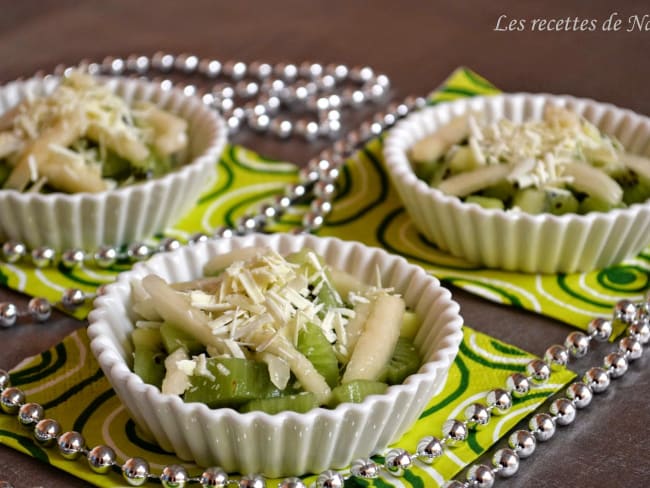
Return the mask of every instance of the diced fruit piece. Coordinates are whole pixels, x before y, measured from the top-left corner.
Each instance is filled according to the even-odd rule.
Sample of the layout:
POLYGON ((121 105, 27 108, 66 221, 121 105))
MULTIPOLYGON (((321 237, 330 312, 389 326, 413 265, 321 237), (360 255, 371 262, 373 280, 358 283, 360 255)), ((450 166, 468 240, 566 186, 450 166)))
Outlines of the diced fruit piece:
POLYGON ((151 384, 160 388, 165 374, 165 369, 164 362, 166 355, 163 349, 163 345, 160 332, 156 329, 135 329, 132 334, 132 338, 134 345, 134 352, 133 356, 134 360, 133 367, 134 373, 140 377, 146 383, 151 384))
POLYGON ((403 315, 401 327, 400 332, 400 337, 411 339, 415 337, 420 325, 420 320, 415 312, 406 310, 403 315))
POLYGON ((160 330, 155 328, 135 328, 130 335, 135 348, 145 348, 151 350, 158 351, 158 350, 162 351, 164 346, 161 335, 160 330))
POLYGON ((299 332, 297 346, 298 351, 302 353, 313 365, 316 370, 323 376, 330 387, 334 387, 338 383, 339 375, 338 361, 336 355, 332 346, 327 339, 321 328, 312 323, 307 323, 304 329, 299 332))
POLYGON ((616 205, 622 201, 623 191, 616 181, 602 171, 586 163, 570 163, 564 166, 564 175, 572 178, 571 185, 575 190, 598 198, 612 205, 616 205))
POLYGON ((626 153, 623 157, 623 161, 628 168, 632 170, 643 180, 650 185, 650 159, 646 157, 638 155, 626 153))
POLYGON ((388 388, 387 384, 382 382, 369 380, 356 380, 338 386, 332 390, 332 399, 330 403, 331 406, 335 406, 342 403, 360 403, 368 396, 374 394, 384 394, 388 388))
POLYGON ((401 384, 410 375, 417 372, 422 362, 419 352, 412 341, 402 336, 399 338, 394 350, 386 371, 386 380, 390 385, 401 384))
POLYGON ((449 169, 452 174, 471 171, 479 167, 480 165, 477 161, 471 148, 468 144, 463 146, 458 146, 451 149, 451 156, 449 159, 449 169))
POLYGON ((515 193, 512 204, 513 208, 517 208, 525 212, 532 214, 538 214, 544 212, 546 203, 546 196, 544 191, 534 188, 526 188, 515 193))
POLYGON ((271 398, 258 399, 245 403, 239 410, 243 413, 254 411, 262 411, 271 414, 276 414, 285 411, 294 411, 300 413, 305 413, 319 406, 314 393, 304 392, 293 395, 289 395, 271 398))
POLYGON ((380 375, 389 361, 400 333, 402 319, 405 309, 403 298, 393 295, 379 295, 373 304, 370 313, 348 363, 341 383, 346 383, 357 379, 376 380, 380 375))
POLYGON ((586 196, 580 203, 578 211, 581 214, 586 214, 590 212, 606 212, 610 210, 614 207, 609 203, 592 196, 586 196))
POLYGON ((570 213, 575 213, 578 211, 579 203, 576 197, 572 193, 571 191, 563 189, 555 189, 551 188, 546 190, 546 210, 552 214, 559 215, 570 213))
POLYGON ((199 402, 207 404, 210 408, 227 407, 235 408, 249 401, 260 398, 266 398, 279 395, 279 391, 271 383, 266 365, 257 361, 238 358, 213 357, 206 360, 206 366, 211 376, 193 374, 190 378, 191 385, 185 392, 184 398, 186 402, 199 402))
POLYGON ((450 177, 444 180, 438 185, 438 189, 450 195, 454 195, 459 197, 463 197, 497 184, 505 180, 510 171, 510 166, 506 164, 495 164, 486 166, 473 171, 459 174, 450 177))
POLYGON ((437 187, 444 179, 448 177, 450 172, 449 167, 449 161, 439 161, 436 165, 430 177, 424 181, 428 181, 429 185, 433 187, 437 187))
POLYGON ((164 347, 168 353, 172 353, 175 350, 180 347, 184 348, 190 355, 198 355, 205 349, 202 343, 197 340, 191 335, 168 322, 164 322, 160 328, 160 333, 164 347))
POLYGON ((501 200, 507 206, 512 199, 516 191, 513 183, 509 181, 503 181, 495 185, 490 186, 482 190, 481 195, 485 197, 494 198, 501 200))
POLYGON ((465 198, 465 203, 473 203, 485 208, 499 209, 504 210, 504 202, 498 199, 479 195, 470 195, 465 198))

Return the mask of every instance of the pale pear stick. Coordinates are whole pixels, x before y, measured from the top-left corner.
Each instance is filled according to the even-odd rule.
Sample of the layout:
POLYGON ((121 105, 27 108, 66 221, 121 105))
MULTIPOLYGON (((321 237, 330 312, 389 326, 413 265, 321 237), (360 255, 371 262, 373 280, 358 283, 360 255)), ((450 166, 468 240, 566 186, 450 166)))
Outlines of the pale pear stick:
POLYGON ((102 178, 100 165, 96 164, 88 165, 81 155, 66 154, 50 151, 48 157, 40 162, 38 167, 39 175, 46 178, 49 185, 61 191, 72 193, 81 193, 83 192, 94 193, 105 191, 109 189, 109 185, 108 181, 102 178))
POLYGON ((156 275, 148 275, 142 279, 141 283, 145 291, 152 297, 155 309, 164 320, 169 322, 186 332, 206 346, 212 346, 224 353, 224 346, 221 340, 212 334, 212 330, 209 326, 209 317, 202 311, 190 305, 188 298, 181 295, 168 285, 163 279, 156 275))
POLYGON ((447 194, 456 196, 463 197, 487 187, 492 186, 506 179, 512 169, 510 165, 504 164, 497 164, 493 165, 488 165, 470 172, 460 173, 445 179, 436 187, 447 194))
POLYGON ((5 184, 4 188, 23 191, 32 179, 32 170, 29 164, 34 164, 39 172, 41 164, 49 158, 51 152, 50 145, 54 144, 66 148, 85 133, 87 126, 87 119, 77 111, 72 116, 61 119, 55 124, 43 131, 38 138, 29 144, 25 149, 19 160, 5 184))
POLYGON ((178 291, 184 291, 197 290, 197 289, 210 294, 214 294, 223 280, 223 277, 219 276, 220 277, 208 277, 182 282, 173 283, 169 286, 178 291))
POLYGON ((371 289, 371 286, 363 282, 347 272, 331 267, 330 269, 329 267, 330 281, 332 285, 341 297, 347 299, 351 291, 352 292, 363 293, 371 289))
POLYGON ((111 150, 121 157, 135 165, 147 159, 149 155, 149 151, 145 144, 133 138, 126 131, 110 131, 107 127, 91 122, 88 127, 86 135, 87 137, 111 150))
POLYGON ((160 109, 154 105, 148 104, 146 108, 136 116, 136 120, 140 120, 154 129, 155 135, 153 144, 160 155, 166 156, 177 152, 185 148, 188 142, 187 133, 187 121, 160 109))
POLYGON ((649 181, 650 181, 650 159, 647 157, 639 155, 629 153, 625 153, 623 156, 624 163, 627 167, 635 172, 640 176, 649 181))
POLYGON ((342 379, 342 384, 355 380, 377 380, 389 362, 400 334, 402 320, 406 306, 402 298, 392 295, 379 295, 374 303, 361 335, 351 356, 342 379))
POLYGON ((468 137, 469 133, 469 126, 468 122, 469 114, 464 114, 454 118, 447 124, 441 127, 435 132, 416 142, 411 148, 409 152, 412 161, 423 163, 436 161, 448 151, 451 146, 460 142, 468 137))
POLYGON ((574 189, 579 192, 583 192, 589 195, 600 199, 611 205, 619 204, 622 201, 623 191, 619 184, 605 173, 594 167, 589 164, 578 162, 566 164, 563 169, 563 176, 567 176, 572 178, 571 184, 574 189))
POLYGON ((351 356, 356 346, 358 340, 364 330, 364 326, 369 316, 372 307, 370 302, 360 302, 355 304, 354 309, 354 316, 347 322, 346 329, 347 342, 346 346, 347 350, 347 361, 351 356))

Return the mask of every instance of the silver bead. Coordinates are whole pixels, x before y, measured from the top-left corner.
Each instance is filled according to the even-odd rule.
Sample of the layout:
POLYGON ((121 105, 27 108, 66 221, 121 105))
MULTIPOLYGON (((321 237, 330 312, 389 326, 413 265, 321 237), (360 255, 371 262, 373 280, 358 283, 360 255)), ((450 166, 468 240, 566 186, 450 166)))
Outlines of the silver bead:
POLYGON ((17 417, 20 424, 24 426, 31 427, 37 424, 44 416, 44 409, 40 404, 31 402, 30 403, 26 403, 20 406, 17 417))
POLYGON ((486 401, 488 405, 492 410, 492 413, 499 415, 506 414, 504 413, 508 412, 512 405, 512 398, 510 394, 505 390, 498 388, 489 391, 486 396, 486 401))
POLYGON ((306 488, 305 484, 300 478, 296 477, 290 477, 284 479, 278 484, 278 488, 306 488))
POLYGON ((271 121, 270 128, 274 135, 280 138, 284 139, 288 138, 291 134, 293 129, 293 125, 291 121, 286 119, 275 118, 271 121))
POLYGON ((200 232, 196 232, 191 235, 188 239, 188 244, 191 245, 195 245, 201 243, 206 242, 209 240, 209 236, 204 233, 200 232))
POLYGON ((591 367, 584 375, 582 381, 589 386, 594 393, 600 393, 604 391, 609 387, 610 383, 610 378, 606 370, 600 367, 591 367))
POLYGON ((574 331, 569 334, 565 340, 565 346, 569 351, 571 355, 576 358, 580 358, 584 357, 587 353, 589 348, 590 340, 588 336, 583 333, 578 331, 574 331))
POLYGON ((290 197, 286 195, 279 195, 273 198, 273 205, 276 210, 280 213, 286 211, 290 207, 292 202, 290 197))
POLYGON ((125 66, 124 61, 120 58, 115 58, 111 56, 106 56, 102 61, 102 68, 103 72, 107 73, 114 76, 121 75, 124 70, 125 66))
POLYGON ((34 427, 33 433, 35 440, 44 446, 48 447, 54 444, 61 431, 60 424, 56 420, 47 418, 39 421, 34 427))
POLYGON ((549 365, 543 361, 538 359, 532 359, 526 366, 526 371, 529 377, 533 383, 538 384, 542 384, 548 381, 551 374, 551 370, 549 365))
POLYGON ((387 75, 380 73, 375 78, 375 83, 376 83, 387 89, 391 86, 390 80, 387 75))
POLYGON ((22 243, 17 241, 8 241, 3 244, 2 248, 2 252, 4 260, 9 263, 15 263, 25 256, 27 252, 26 246, 22 243))
POLYGON ((127 255, 132 262, 146 260, 151 254, 152 250, 147 244, 137 242, 130 245, 127 250, 127 255))
POLYGON ((442 433, 445 444, 452 447, 466 440, 468 433, 467 427, 465 423, 455 419, 448 419, 443 424, 442 429, 442 433))
POLYGON ((524 375, 520 373, 512 373, 506 380, 506 389, 510 392, 513 397, 517 398, 521 398, 525 396, 529 393, 530 389, 530 382, 528 378, 524 375))
POLYGON ((250 128, 256 131, 260 132, 264 132, 268 130, 270 126, 271 118, 266 114, 261 114, 261 115, 250 117, 248 120, 248 124, 250 128))
POLYGON ((548 414, 544 413, 536 414, 529 420, 529 429, 535 436, 538 441, 543 442, 549 440, 555 433, 556 428, 552 417, 548 414))
POLYGON ((632 337, 638 340, 642 345, 646 345, 650 340, 650 322, 647 320, 639 319, 627 327, 627 334, 632 337))
POLYGON ((6 370, 2 369, 0 369, 0 392, 10 386, 10 375, 6 370))
POLYGON ((631 324, 635 318, 636 312, 636 307, 635 303, 629 300, 625 299, 617 302, 615 306, 613 315, 614 319, 622 322, 627 325, 631 324))
POLYGON ((17 308, 13 303, 5 302, 0 302, 0 326, 5 327, 12 327, 16 323, 18 316, 18 312, 17 308))
POLYGON ((202 59, 199 63, 199 72, 209 78, 214 78, 218 77, 221 72, 222 67, 221 63, 217 60, 213 59, 202 59))
POLYGON ((52 248, 46 246, 42 246, 32 250, 31 255, 32 261, 34 265, 38 268, 42 268, 46 267, 51 266, 55 257, 56 253, 52 248))
POLYGON ((581 409, 587 407, 591 402, 593 398, 593 393, 591 389, 585 383, 577 381, 573 383, 567 388, 566 393, 566 397, 570 400, 575 404, 576 408, 581 409))
POLYGON ((337 80, 333 75, 326 74, 315 80, 315 81, 319 89, 324 91, 328 91, 333 90, 336 85, 337 80))
POLYGON ((313 79, 322 75, 324 71, 322 64, 307 62, 302 62, 299 67, 299 74, 301 77, 313 79))
POLYGON ((323 226, 324 221, 324 217, 320 214, 312 211, 307 211, 304 215, 302 219, 302 226, 309 231, 318 229, 323 226))
POLYGON ((75 268, 79 266, 84 262, 85 256, 84 252, 80 249, 70 249, 64 251, 61 255, 61 262, 65 267, 70 269, 75 268))
POLYGON ((328 64, 325 68, 325 73, 333 76, 336 80, 340 81, 344 80, 348 77, 350 72, 349 68, 345 65, 341 64, 328 64))
POLYGON ((299 184, 295 184, 288 186, 285 193, 288 198, 292 201, 304 197, 307 193, 307 189, 305 185, 299 184))
POLYGON ((93 257, 96 265, 101 268, 108 268, 113 265, 114 265, 118 258, 118 251, 114 247, 108 246, 100 246, 95 253, 93 257))
POLYGON ((197 89, 196 85, 188 84, 184 86, 182 90, 184 95, 188 97, 191 97, 196 95, 197 93, 197 89))
POLYGON ((38 322, 44 322, 49 319, 52 314, 52 306, 47 298, 35 297, 29 301, 27 305, 27 309, 34 320, 38 322))
POLYGON ((122 475, 129 485, 136 486, 141 486, 147 482, 150 471, 149 463, 144 459, 138 457, 134 457, 126 460, 122 467, 122 475))
POLYGON ((239 488, 265 488, 266 484, 265 479, 261 475, 255 474, 251 474, 242 477, 239 481, 239 488))
POLYGON ((304 119, 300 119, 295 122, 294 128, 294 132, 298 135, 302 136, 308 141, 314 141, 318 137, 319 129, 318 124, 314 121, 309 121, 304 119))
POLYGON ((214 230, 213 234, 213 238, 220 239, 229 239, 233 237, 234 237, 235 233, 234 233, 233 229, 229 228, 230 227, 221 226, 214 230))
POLYGON ((85 448, 85 441, 83 437, 79 432, 73 431, 69 431, 60 435, 57 440, 59 451, 62 457, 68 460, 75 460, 82 454, 85 448))
POLYGON ((640 342, 636 338, 630 337, 624 337, 619 341, 618 348, 619 352, 623 353, 626 357, 628 361, 632 361, 637 359, 641 357, 643 352, 643 347, 640 342))
POLYGON ((552 369, 559 369, 567 365, 569 360, 569 351, 565 346, 561 345, 552 345, 545 351, 544 356, 544 361, 551 366, 552 369))
POLYGON ((229 478, 226 472, 222 468, 216 467, 210 467, 203 471, 199 479, 199 482, 203 488, 226 488, 229 482, 229 478))
POLYGON ((179 240, 170 237, 166 237, 160 241, 158 249, 163 252, 169 252, 174 251, 180 248, 181 244, 179 240))
POLYGON ((71 288, 64 290, 61 300, 61 302, 65 308, 70 309, 74 309, 79 307, 85 303, 86 297, 85 293, 82 290, 71 288))
POLYGON ((398 116, 399 117, 405 117, 410 111, 410 110, 409 106, 405 103, 399 103, 395 108, 395 112, 398 116))
POLYGON ((622 376, 627 372, 629 364, 624 354, 620 352, 614 352, 606 355, 603 363, 608 373, 611 378, 618 378, 622 376))
POLYGON ((374 78, 374 73, 373 69, 367 66, 356 66, 351 68, 349 72, 349 76, 351 80, 359 82, 366 82, 374 78))
POLYGON ((241 79, 245 76, 247 71, 247 67, 245 63, 241 62, 232 61, 228 61, 222 65, 222 71, 224 75, 229 77, 236 81, 241 79))
POLYGON ((327 470, 320 474, 317 478, 315 482, 315 488, 344 488, 345 480, 341 474, 336 471, 332 470, 327 470))
POLYGON ((465 409, 464 413, 468 428, 474 430, 480 430, 484 428, 489 423, 490 419, 490 414, 488 409, 484 405, 477 403, 473 403, 465 409))
POLYGON ((308 166, 300 168, 299 173, 299 179, 302 184, 308 184, 317 181, 320 177, 319 171, 308 166))
POLYGON ((385 96, 387 92, 386 88, 379 84, 375 83, 368 85, 365 89, 368 94, 368 98, 372 100, 379 100, 385 96))
POLYGON ((226 125, 227 123, 229 133, 232 134, 236 133, 241 127, 242 123, 242 119, 238 117, 233 115, 226 118, 226 125))
POLYGON ((331 201, 317 198, 310 203, 310 207, 311 211, 320 214, 325 215, 330 213, 332 209, 332 205, 331 201))
POLYGON ((164 467, 160 476, 161 485, 165 488, 183 488, 189 480, 189 476, 186 469, 182 465, 173 464, 164 467))
POLYGON ((249 71, 250 76, 263 80, 269 77, 273 73, 273 69, 271 65, 267 63, 263 63, 258 61, 255 61, 249 64, 248 73, 249 71))
POLYGON ((386 454, 385 459, 384 466, 389 473, 397 477, 403 476, 406 470, 410 469, 413 463, 411 455, 404 449, 396 448, 397 449, 392 449, 386 454))
POLYGON ((608 340, 611 335, 612 331, 612 325, 611 321, 603 318, 594 318, 588 325, 587 329, 587 333, 594 338, 599 341, 604 341, 608 340))
POLYGON ((126 66, 128 70, 140 74, 146 73, 149 69, 150 62, 148 57, 142 56, 130 55, 126 61, 126 66))
POLYGON ((526 458, 532 455, 536 448, 536 441, 535 437, 531 432, 524 430, 517 430, 510 435, 508 439, 508 444, 511 449, 513 449, 520 458, 526 458))
POLYGON ((551 414, 554 418, 556 423, 562 426, 570 425, 575 419, 577 411, 573 402, 565 398, 558 398, 551 403, 549 410, 551 414))
POLYGON ((342 97, 344 105, 347 105, 356 108, 360 107, 366 100, 366 95, 361 89, 344 88, 342 92, 342 97))
POLYGON ((466 478, 472 487, 479 488, 491 488, 495 482, 495 477, 494 473, 490 467, 482 464, 476 464, 469 467, 466 478))
POLYGON ((175 63, 175 67, 183 72, 188 74, 192 73, 197 70, 199 64, 199 60, 197 56, 183 53, 176 57, 175 63))
POLYGON ((248 234, 256 231, 260 229, 261 219, 257 217, 250 215, 245 215, 238 219, 236 226, 240 234, 248 234))
POLYGON ((513 476, 519 470, 519 455, 511 449, 507 448, 503 448, 496 451, 492 458, 492 463, 500 476, 504 478, 513 476))
POLYGON ((431 436, 425 436, 418 443, 416 451, 417 459, 426 464, 431 464, 434 460, 442 455, 443 451, 443 446, 441 442, 438 438, 431 436))
POLYGON ((159 51, 154 54, 152 58, 152 64, 154 68, 160 71, 165 72, 171 70, 174 64, 174 59, 173 55, 159 51))
POLYGON ((335 183, 327 181, 319 181, 314 184, 313 192, 316 197, 327 200, 331 200, 336 192, 336 187, 335 183))
POLYGON ((379 467, 372 459, 358 459, 353 462, 350 469, 352 475, 358 477, 368 479, 378 478, 380 471, 379 467))
POLYGON ((258 83, 250 81, 242 80, 235 85, 235 91, 237 95, 243 98, 250 98, 256 96, 259 92, 260 88, 258 83))
POLYGON ((99 474, 104 474, 108 472, 115 463, 116 456, 114 450, 108 446, 104 445, 99 445, 94 447, 88 452, 87 457, 89 467, 95 472, 99 474))

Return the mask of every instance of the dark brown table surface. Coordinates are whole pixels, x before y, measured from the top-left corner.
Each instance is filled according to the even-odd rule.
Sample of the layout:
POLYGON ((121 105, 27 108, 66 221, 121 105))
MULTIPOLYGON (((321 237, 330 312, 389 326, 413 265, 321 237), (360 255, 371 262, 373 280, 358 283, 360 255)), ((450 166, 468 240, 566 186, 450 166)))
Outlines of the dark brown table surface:
MULTIPOLYGON (((392 95, 396 100, 410 94, 425 95, 459 65, 471 67, 505 91, 566 93, 603 100, 650 115, 650 99, 648 95, 650 32, 626 32, 628 16, 650 14, 650 5, 641 1, 616 2, 584 1, 547 2, 515 0, 497 2, 471 1, 444 2, 428 1, 247 1, 146 1, 0 0, 0 83, 31 74, 40 69, 49 70, 59 63, 74 64, 84 57, 100 61, 105 55, 126 56, 132 53, 152 54, 159 49, 175 53, 186 52, 222 60, 297 62, 308 60, 370 66, 388 75, 393 82, 392 95), (596 20, 596 32, 532 32, 532 19, 570 19, 575 18, 596 20), (501 15, 506 19, 525 19, 527 28, 521 32, 495 31, 501 15), (615 11, 623 22, 620 31, 601 31, 602 24, 615 11)), ((594 400, 590 407, 580 412, 574 425, 561 429, 549 443, 539 445, 535 456, 521 462, 520 472, 514 478, 497 482, 499 486, 553 487, 574 486, 647 486, 650 473, 648 434, 650 395, 650 362, 646 356, 632 365, 630 372, 594 400)), ((454 289, 467 324, 541 356, 548 345, 562 341, 571 328, 561 323, 510 308, 499 306, 454 289)), ((8 369, 27 356, 49 348, 82 323, 58 314, 45 326, 24 325, 0 332, 0 368, 8 369)), ((86 483, 5 447, 0 447, 0 477, 17 487, 84 487, 86 483)), ((300 162, 308 158, 310 149, 298 144, 267 142, 245 135, 237 139, 267 154, 300 162)), ((0 288, 0 300, 10 299, 25 304, 27 298, 0 288)), ((602 353, 576 367, 598 364, 602 353)))

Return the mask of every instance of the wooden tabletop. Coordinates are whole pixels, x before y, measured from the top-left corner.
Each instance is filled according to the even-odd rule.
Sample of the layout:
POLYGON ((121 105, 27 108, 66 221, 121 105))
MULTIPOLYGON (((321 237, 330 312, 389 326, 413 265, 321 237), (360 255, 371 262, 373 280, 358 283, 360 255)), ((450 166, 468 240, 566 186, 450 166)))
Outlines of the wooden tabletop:
MULTIPOLYGON (((285 62, 317 61, 369 66, 388 75, 393 82, 391 96, 398 100, 409 94, 424 95, 437 86, 459 64, 474 69, 505 91, 549 92, 589 97, 650 114, 648 50, 650 46, 650 18, 647 2, 566 1, 553 6, 546 2, 511 0, 498 2, 468 1, 453 2, 419 1, 302 0, 269 2, 249 0, 229 2, 211 0, 165 1, 0 0, 0 83, 52 68, 59 63, 74 64, 85 58, 99 60, 108 55, 151 54, 160 50, 229 60, 285 62)), ((613 486, 647 486, 649 448, 647 439, 650 397, 650 360, 646 357, 632 364, 630 371, 579 415, 575 424, 560 430, 550 442, 539 445, 535 455, 521 463, 520 471, 513 479, 498 482, 498 487, 613 486)), ((556 321, 490 303, 453 288, 467 324, 541 356, 549 344, 561 342, 571 328, 556 321)), ((58 313, 48 325, 23 325, 0 332, 0 368, 8 369, 27 356, 46 349, 83 324, 58 313)), ((5 447, 0 447, 0 477, 18 488, 40 486, 57 488, 87 486, 84 482, 5 447)), ((316 149, 293 144, 261 141, 252 136, 240 136, 238 140, 265 154, 301 163, 316 149)), ((0 300, 12 299, 24 304, 27 298, 0 288, 0 300)), ((575 366, 581 370, 600 363, 601 354, 575 366)))

